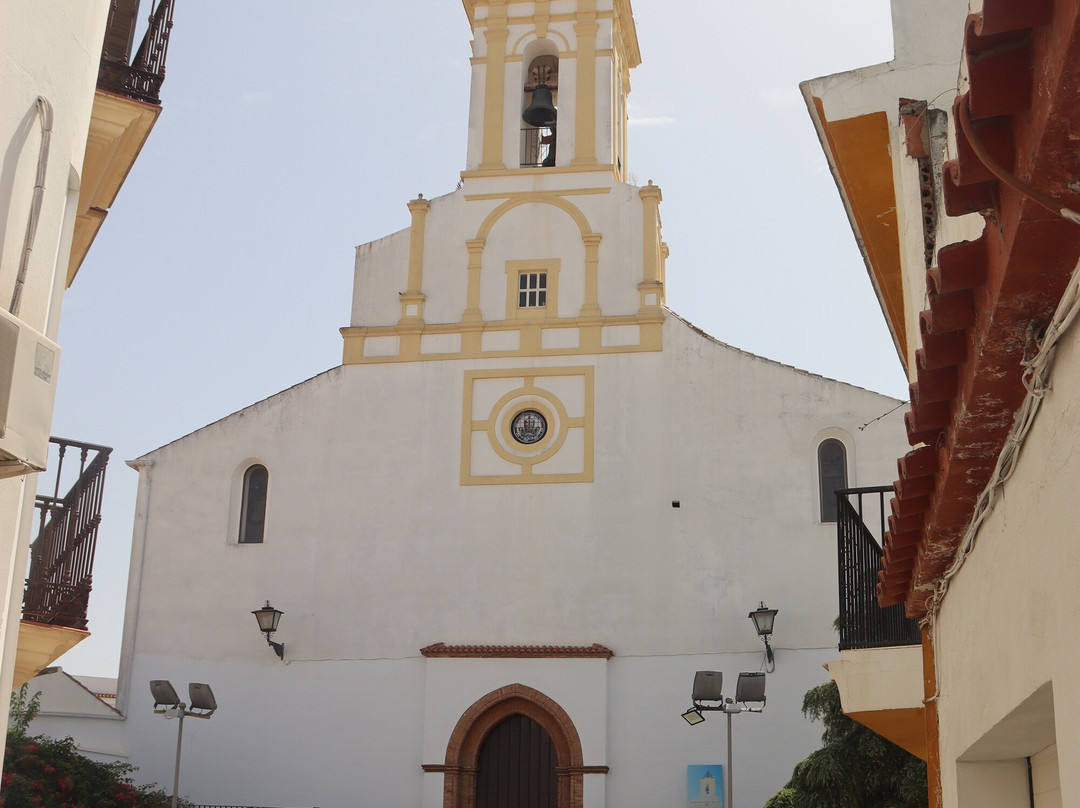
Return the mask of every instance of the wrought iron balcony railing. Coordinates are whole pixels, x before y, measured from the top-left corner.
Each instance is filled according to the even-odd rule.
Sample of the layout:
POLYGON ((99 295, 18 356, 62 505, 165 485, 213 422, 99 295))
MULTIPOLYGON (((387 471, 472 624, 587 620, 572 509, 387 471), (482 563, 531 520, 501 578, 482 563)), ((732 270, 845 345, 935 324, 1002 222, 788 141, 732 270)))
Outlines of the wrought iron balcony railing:
POLYGON ((172 24, 173 0, 160 0, 149 18, 149 26, 140 46, 129 65, 127 52, 110 53, 109 43, 125 41, 125 36, 132 28, 135 3, 112 0, 106 30, 106 46, 101 57, 98 80, 98 89, 158 105, 160 104, 160 90, 165 74, 165 63, 172 24))
POLYGON ((40 530, 30 549, 29 571, 24 594, 23 617, 26 621, 83 630, 87 629, 87 612, 98 529, 100 522, 105 473, 111 448, 54 437, 49 440, 56 449, 50 453, 50 464, 55 470, 51 494, 37 494, 36 504, 39 514, 40 530), (73 479, 73 486, 61 497, 61 486, 73 479))
POLYGON ((840 650, 916 645, 922 641, 918 622, 905 617, 903 603, 881 609, 877 601, 876 586, 881 565, 882 548, 879 539, 885 533, 886 495, 894 492, 891 486, 837 490, 838 516, 837 520, 840 650), (868 518, 877 529, 876 535, 865 523, 868 518))
POLYGON ((556 131, 554 127, 522 127, 521 132, 521 167, 549 167, 555 165, 556 149, 556 131))

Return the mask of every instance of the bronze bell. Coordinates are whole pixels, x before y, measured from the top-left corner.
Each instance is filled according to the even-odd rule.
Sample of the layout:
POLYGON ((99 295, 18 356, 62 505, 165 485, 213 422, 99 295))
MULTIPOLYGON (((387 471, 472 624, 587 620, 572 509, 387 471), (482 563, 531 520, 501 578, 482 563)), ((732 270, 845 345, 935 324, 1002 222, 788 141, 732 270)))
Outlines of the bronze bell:
POLYGON ((522 114, 523 120, 531 126, 539 128, 551 127, 556 123, 557 111, 553 105, 551 88, 541 81, 533 90, 531 102, 522 114))

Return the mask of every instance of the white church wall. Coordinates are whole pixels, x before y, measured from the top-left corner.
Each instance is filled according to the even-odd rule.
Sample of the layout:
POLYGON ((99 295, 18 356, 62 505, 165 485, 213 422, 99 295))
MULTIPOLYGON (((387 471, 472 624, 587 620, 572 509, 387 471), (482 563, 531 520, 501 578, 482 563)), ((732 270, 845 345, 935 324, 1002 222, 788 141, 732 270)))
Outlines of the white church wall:
POLYGON ((401 315, 401 308, 397 295, 406 290, 408 278, 408 255, 410 234, 408 228, 393 234, 356 247, 352 311, 350 323, 354 325, 391 325, 397 322, 401 315))
MULTIPOLYGON (((781 611, 774 640, 779 668, 770 677, 768 714, 737 718, 746 749, 780 748, 770 769, 748 772, 739 793, 775 790, 817 741, 818 731, 798 713, 802 692, 826 678, 819 665, 835 653, 835 526, 816 521, 815 436, 830 427, 857 436, 852 465, 860 483, 884 483, 893 474, 900 419, 895 414, 860 433, 858 428, 896 403, 884 397, 724 347, 669 316, 664 329, 664 352, 533 359, 535 369, 594 369, 592 483, 461 485, 463 372, 468 368, 523 373, 518 359, 405 363, 337 368, 158 450, 144 473, 141 500, 149 500, 144 553, 132 579, 126 660, 130 754, 148 779, 166 780, 172 733, 149 713, 148 679, 210 682, 223 709, 198 731, 209 751, 192 752, 190 793, 199 800, 345 805, 357 788, 370 800, 432 801, 439 793, 419 764, 443 762, 449 730, 467 706, 499 686, 518 682, 538 689, 567 710, 581 734, 588 765, 612 765, 611 773, 585 775, 589 794, 677 796, 670 783, 702 756, 700 737, 717 731, 714 720, 696 733, 681 722, 694 669, 716 667, 730 676, 759 667, 762 647, 745 616, 762 599, 781 611), (616 653, 612 660, 422 660, 418 649, 433 643, 605 645, 616 653), (245 459, 258 458, 270 471, 265 543, 236 545, 230 482, 245 459), (278 638, 286 643, 284 665, 266 648, 249 613, 267 600, 286 612, 278 638), (266 737, 286 751, 290 766, 264 772, 258 758, 266 737)), ((553 386, 572 408, 574 396, 563 379, 553 386)))

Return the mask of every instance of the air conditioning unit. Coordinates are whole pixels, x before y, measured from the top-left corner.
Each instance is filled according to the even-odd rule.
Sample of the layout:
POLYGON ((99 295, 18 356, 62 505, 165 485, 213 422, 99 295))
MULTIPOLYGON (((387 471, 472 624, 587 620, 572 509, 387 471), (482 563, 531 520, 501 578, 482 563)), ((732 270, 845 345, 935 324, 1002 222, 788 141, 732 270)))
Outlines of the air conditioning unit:
POLYGON ((45 469, 48 456, 50 430, 55 396, 56 374, 60 353, 58 345, 5 310, 0 309, 0 478, 16 476, 45 469))

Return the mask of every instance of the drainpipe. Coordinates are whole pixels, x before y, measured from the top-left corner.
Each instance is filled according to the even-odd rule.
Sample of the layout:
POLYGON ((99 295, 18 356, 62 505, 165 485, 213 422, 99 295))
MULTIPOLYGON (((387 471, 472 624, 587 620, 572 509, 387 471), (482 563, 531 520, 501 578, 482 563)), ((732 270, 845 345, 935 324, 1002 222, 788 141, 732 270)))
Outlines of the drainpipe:
POLYGON ((41 135, 34 192, 23 245, 23 250, 8 311, 14 316, 18 316, 23 288, 35 239, 45 186, 45 177, 52 131, 53 117, 52 105, 45 97, 39 95, 36 100, 36 109, 41 118, 41 135))

